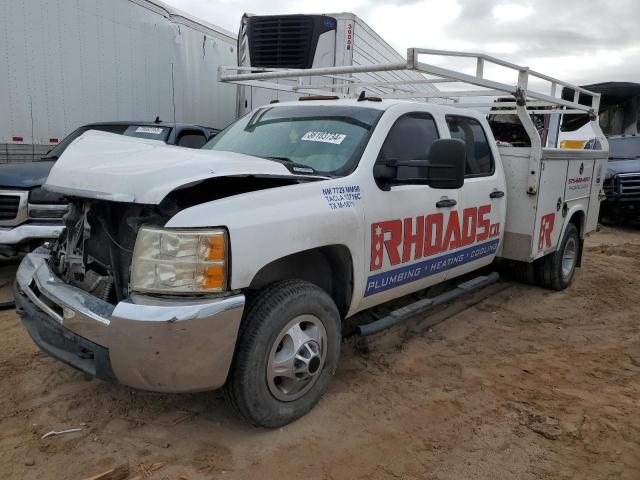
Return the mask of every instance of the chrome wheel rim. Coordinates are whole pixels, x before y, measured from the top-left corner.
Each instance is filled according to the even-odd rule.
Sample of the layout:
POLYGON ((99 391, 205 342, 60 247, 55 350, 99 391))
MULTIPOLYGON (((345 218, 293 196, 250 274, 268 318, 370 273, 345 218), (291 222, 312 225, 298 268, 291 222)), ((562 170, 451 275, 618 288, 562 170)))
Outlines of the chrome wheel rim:
POLYGON ((267 367, 267 381, 270 392, 280 401, 292 401, 298 399, 311 389, 320 376, 325 363, 327 348, 327 336, 325 328, 320 319, 313 315, 302 315, 291 320, 279 333, 270 351, 267 367))
POLYGON ((562 258, 562 275, 564 280, 568 280, 572 274, 574 269, 577 257, 577 243, 574 237, 570 237, 566 243, 562 258))

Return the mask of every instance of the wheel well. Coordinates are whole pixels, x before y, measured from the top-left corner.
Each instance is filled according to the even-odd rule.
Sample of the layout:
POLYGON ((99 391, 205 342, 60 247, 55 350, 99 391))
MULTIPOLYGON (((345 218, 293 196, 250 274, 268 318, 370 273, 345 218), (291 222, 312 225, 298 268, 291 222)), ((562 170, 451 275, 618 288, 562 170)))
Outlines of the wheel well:
POLYGON ((582 258, 584 239, 583 235, 585 223, 585 215, 584 211, 580 210, 573 213, 568 223, 574 224, 577 229, 580 240, 580 244, 576 267, 580 267, 582 258))
POLYGON ((325 291, 335 302, 342 317, 344 317, 349 309, 353 290, 353 270, 351 254, 348 248, 343 245, 331 245, 316 248, 292 254, 274 261, 261 268, 250 283, 249 290, 257 291, 274 282, 293 279, 304 280, 316 285, 325 291))
POLYGON ((569 223, 571 223, 575 225, 581 238, 583 237, 583 233, 585 216, 584 212, 581 210, 572 214, 571 219, 570 217, 569 223))

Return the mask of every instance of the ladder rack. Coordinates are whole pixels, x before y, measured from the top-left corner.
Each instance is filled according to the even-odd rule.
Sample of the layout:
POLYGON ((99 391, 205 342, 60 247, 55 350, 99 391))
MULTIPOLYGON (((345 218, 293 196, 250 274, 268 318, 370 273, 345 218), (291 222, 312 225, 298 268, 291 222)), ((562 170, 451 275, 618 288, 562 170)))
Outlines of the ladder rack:
MULTIPOLYGON (((552 110, 562 109, 561 114, 582 114, 597 115, 601 95, 519 65, 484 54, 416 48, 408 48, 406 62, 401 62, 353 66, 345 66, 290 70, 229 66, 220 67, 218 76, 220 81, 308 95, 334 95, 345 98, 355 97, 363 90, 375 87, 385 88, 389 93, 376 95, 383 98, 432 99, 454 100, 454 105, 467 108, 496 107, 496 102, 477 102, 472 105, 458 102, 464 97, 495 97, 503 95, 511 95, 530 106, 543 107, 538 111, 529 111, 544 115, 560 113, 552 110), (429 55, 444 58, 473 58, 476 63, 476 71, 473 75, 419 61, 420 55, 429 55), (389 72, 412 71, 423 74, 424 79, 400 80, 362 81, 352 75, 360 73, 389 72), (486 64, 492 64, 517 72, 518 78, 515 84, 502 83, 483 77, 486 64), (528 86, 531 78, 548 82, 550 87, 548 92, 535 91, 528 86), (474 90, 464 89, 450 91, 439 89, 437 84, 460 84, 482 88, 474 90), (326 83, 303 84, 301 78, 322 77, 326 79, 326 83), (574 92, 573 101, 559 98, 562 88, 568 88, 574 92), (591 104, 586 105, 579 102, 580 94, 591 99, 591 104), (421 84, 430 84, 432 88, 428 91, 417 88, 421 84), (296 82, 280 83, 271 80, 289 79, 296 82), (250 73, 230 73, 234 71, 250 73)), ((491 114, 516 114, 515 109, 505 110, 501 107, 516 107, 515 103, 500 102, 501 109, 491 114)))
POLYGON ((588 115, 593 130, 603 149, 608 150, 608 143, 599 126, 598 117, 600 94, 516 64, 484 54, 419 48, 408 48, 405 62, 303 69, 271 69, 231 66, 220 66, 218 73, 219 81, 254 87, 283 91, 304 95, 329 95, 345 98, 355 98, 364 90, 380 98, 410 99, 441 103, 446 102, 448 106, 464 108, 486 109, 486 113, 493 115, 517 115, 531 141, 529 160, 528 193, 536 195, 543 146, 540 134, 532 119, 532 115, 549 116, 549 123, 559 127, 562 115, 588 115), (458 58, 475 59, 475 73, 471 74, 420 61, 421 54, 451 61, 458 58), (511 84, 485 78, 485 68, 489 65, 498 66, 517 74, 517 81, 511 84), (364 80, 356 75, 380 72, 398 72, 403 71, 418 72, 417 78, 408 80, 392 75, 371 81, 371 76, 364 80), (531 79, 546 82, 549 86, 548 90, 533 89, 529 83, 531 79), (572 101, 561 98, 563 88, 574 92, 572 101), (488 97, 487 101, 475 101, 483 97, 488 97), (455 88, 451 91, 438 86, 455 88), (581 96, 586 103, 580 103, 581 96))

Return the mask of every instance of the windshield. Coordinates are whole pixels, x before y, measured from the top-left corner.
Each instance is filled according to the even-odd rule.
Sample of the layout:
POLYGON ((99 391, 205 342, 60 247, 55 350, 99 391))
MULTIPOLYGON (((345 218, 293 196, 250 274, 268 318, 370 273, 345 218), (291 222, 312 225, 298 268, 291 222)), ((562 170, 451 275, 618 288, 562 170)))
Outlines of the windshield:
POLYGON ((234 123, 206 144, 203 149, 234 152, 266 158, 292 165, 295 173, 317 173, 329 175, 346 175, 353 170, 375 124, 384 111, 365 107, 305 105, 301 106, 264 107, 253 112, 234 123))
POLYGON ((610 158, 629 159, 640 158, 640 136, 618 138, 609 138, 609 154, 610 158))
POLYGON ((169 127, 145 126, 120 124, 114 124, 110 125, 102 125, 84 126, 77 129, 67 136, 57 145, 48 152, 42 159, 45 160, 55 160, 59 158, 66 149, 75 139, 88 130, 95 130, 135 137, 159 140, 166 142, 170 129, 169 127))

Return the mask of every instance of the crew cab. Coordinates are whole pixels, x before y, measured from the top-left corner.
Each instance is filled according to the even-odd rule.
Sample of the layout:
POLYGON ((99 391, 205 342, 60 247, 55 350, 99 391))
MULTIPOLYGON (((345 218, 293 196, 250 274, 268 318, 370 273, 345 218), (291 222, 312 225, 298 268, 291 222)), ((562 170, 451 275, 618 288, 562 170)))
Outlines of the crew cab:
POLYGON ((76 129, 48 152, 41 160, 32 162, 0 164, 0 260, 16 259, 30 251, 44 240, 57 238, 63 228, 62 217, 67 209, 66 199, 61 195, 45 191, 41 188, 55 162, 75 139, 88 130, 102 131, 134 137, 155 139, 170 144, 193 148, 200 148, 220 130, 198 125, 166 123, 160 122, 137 122, 119 121, 88 124, 76 129))
MULTIPOLYGON (((16 304, 28 332, 41 349, 86 373, 143 390, 185 392, 223 388, 230 405, 252 424, 275 428, 301 417, 318 402, 336 368, 340 351, 342 322, 360 311, 483 268, 498 259, 533 272, 531 278, 544 287, 560 290, 568 287, 581 260, 583 238, 596 227, 606 150, 573 151, 541 147, 537 131, 527 123, 526 99, 536 93, 504 87, 515 96, 514 107, 531 138, 526 146, 498 146, 483 112, 461 107, 360 95, 359 100, 312 97, 306 100, 262 106, 234 123, 199 150, 178 149, 144 139, 121 137, 102 132, 88 132, 78 138, 52 170, 45 189, 67 196, 72 204, 64 219, 66 232, 52 245, 25 256, 17 273, 16 304)), ((576 103, 572 109, 592 110, 576 103)))

